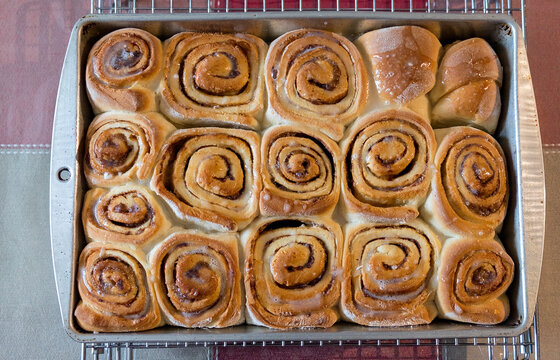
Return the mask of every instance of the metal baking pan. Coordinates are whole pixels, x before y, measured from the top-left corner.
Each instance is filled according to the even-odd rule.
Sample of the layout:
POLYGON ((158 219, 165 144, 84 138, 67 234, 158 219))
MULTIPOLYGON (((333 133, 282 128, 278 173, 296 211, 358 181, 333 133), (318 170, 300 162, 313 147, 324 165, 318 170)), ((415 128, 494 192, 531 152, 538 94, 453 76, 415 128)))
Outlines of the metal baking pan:
POLYGON ((61 76, 53 128, 50 181, 50 223, 53 263, 63 325, 70 336, 79 342, 218 342, 222 343, 264 341, 329 341, 469 337, 502 337, 519 335, 530 327, 535 309, 541 267, 544 236, 545 197, 542 150, 535 102, 524 42, 519 27, 510 16, 487 14, 479 15, 419 13, 311 12, 288 13, 172 14, 126 15, 88 15, 78 21, 72 31, 61 76), (83 332, 77 325, 72 313, 79 299, 75 278, 78 257, 85 243, 80 217, 83 196, 87 188, 82 169, 85 133, 93 115, 86 94, 84 80, 85 64, 89 50, 96 41, 108 32, 125 27, 142 28, 163 39, 182 31, 227 32, 247 32, 258 36, 269 42, 287 31, 307 27, 329 30, 342 34, 353 40, 360 34, 377 28, 405 24, 415 24, 429 29, 437 35, 443 44, 477 35, 484 38, 495 48, 504 68, 501 118, 496 137, 504 149, 508 162, 511 190, 508 213, 500 236, 505 247, 516 263, 515 278, 508 292, 511 304, 511 313, 508 320, 497 326, 476 326, 437 319, 430 325, 410 327, 371 328, 341 322, 328 329, 281 331, 247 325, 221 329, 187 329, 167 326, 162 328, 136 333, 96 334, 83 332))

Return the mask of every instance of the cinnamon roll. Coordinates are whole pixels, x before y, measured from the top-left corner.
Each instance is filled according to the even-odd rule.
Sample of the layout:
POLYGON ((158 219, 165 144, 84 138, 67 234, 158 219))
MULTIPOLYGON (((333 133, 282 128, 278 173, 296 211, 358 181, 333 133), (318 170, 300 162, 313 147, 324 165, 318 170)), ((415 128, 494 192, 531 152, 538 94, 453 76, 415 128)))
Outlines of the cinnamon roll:
POLYGON ((148 189, 139 185, 127 184, 127 185, 115 187, 109 190, 100 188, 91 189, 86 193, 83 207, 82 218, 85 234, 88 240, 115 243, 126 243, 138 246, 145 247, 157 239, 171 227, 170 223, 156 199, 148 189))
POLYGON ((484 40, 480 38, 473 38, 456 42, 447 47, 439 66, 436 84, 430 95, 433 106, 432 115, 434 127, 447 127, 455 125, 471 125, 491 133, 495 131, 500 113, 501 103, 499 89, 502 83, 503 71, 498 57, 490 45, 484 40))
POLYGON ((238 257, 238 243, 237 236, 233 234, 214 234, 210 235, 195 231, 176 230, 153 250, 150 254, 151 270, 153 274, 155 293, 160 306, 168 323, 178 326, 193 328, 203 327, 214 328, 220 328, 238 324, 244 321, 242 292, 241 287, 241 274, 238 257))
POLYGON ((276 126, 269 129, 264 133, 261 146, 263 187, 260 197, 260 207, 262 215, 303 215, 330 214, 338 201, 339 191, 339 163, 340 151, 336 143, 317 131, 305 127, 285 126, 276 126))
POLYGON ((74 312, 77 322, 84 330, 99 332, 122 332, 147 330, 163 325, 163 320, 158 307, 154 300, 152 286, 149 281, 150 275, 147 269, 143 254, 126 245, 95 243, 87 244, 80 255, 77 275, 78 281, 78 290, 81 298, 74 312))
POLYGON ((467 238, 453 238, 446 241, 441 252, 441 264, 439 270, 439 279, 437 291, 437 304, 440 317, 457 321, 480 324, 496 324, 505 320, 509 314, 509 302, 505 292, 512 282, 514 271, 514 263, 498 241, 491 238, 471 237, 467 238))
POLYGON ((345 319, 360 324, 370 326, 397 326, 427 324, 433 320, 437 313, 434 302, 436 278, 436 266, 441 245, 437 237, 426 224, 419 220, 413 220, 404 224, 384 223, 348 224, 346 228, 343 265, 343 274, 341 301, 342 312, 345 319))
POLYGON ((327 328, 333 325, 338 320, 338 314, 335 308, 340 294, 340 285, 339 276, 341 264, 342 234, 340 227, 331 220, 318 220, 309 218, 288 217, 262 218, 252 223, 250 227, 241 234, 245 253, 245 287, 247 302, 247 323, 281 329, 313 327, 327 328))
POLYGON ((499 144, 493 137, 482 131, 474 128, 461 126, 444 129, 439 129, 435 131, 438 142, 438 147, 435 159, 435 173, 432 181, 430 193, 422 208, 422 214, 424 219, 432 223, 433 227, 450 236, 463 236, 484 237, 493 236, 494 230, 499 231, 506 214, 509 194, 508 177, 504 154, 499 144))
POLYGON ((168 204, 179 218, 202 226, 220 231, 236 231, 245 227, 258 214, 258 198, 261 188, 259 142, 258 134, 249 130, 214 128, 193 128, 176 131, 165 144, 155 168, 151 186, 168 204))
POLYGON ((95 114, 112 110, 121 110, 135 112, 157 111, 155 93, 161 77, 163 60, 162 53, 162 45, 160 40, 146 31, 132 28, 126 28, 109 33, 98 41, 91 50, 87 61, 85 78, 87 92, 95 114))
POLYGON ((276 39, 271 45, 266 59, 265 76, 269 103, 270 105, 264 120, 270 124, 287 123, 304 124, 319 130, 335 140, 340 140, 343 134, 344 126, 355 119, 360 113, 367 99, 368 89, 367 73, 361 56, 355 45, 341 35, 325 31, 310 29, 302 29, 289 32, 276 39))
POLYGON ((350 221, 360 218, 365 218, 369 221, 406 221, 418 216, 418 207, 426 197, 433 171, 433 162, 436 146, 436 142, 433 131, 429 124, 413 112, 405 110, 390 110, 368 115, 354 124, 343 141, 341 147, 343 152, 342 171, 342 195, 344 202, 346 215, 350 221))
POLYGON ((84 173, 90 187, 98 186, 107 187, 126 183, 132 180, 146 181, 150 178, 157 155, 165 139, 175 128, 162 116, 157 113, 147 113, 143 114, 120 112, 109 112, 97 116, 89 126, 86 137, 85 146, 84 173))
POLYGON ((165 42, 165 58, 164 73, 160 89, 161 111, 176 123, 195 126, 221 124, 253 128, 258 128, 258 121, 264 108, 264 82, 262 75, 267 48, 266 43, 261 39, 248 34, 179 33, 165 42))
POLYGON ((396 26, 376 30, 365 33, 356 40, 356 44, 365 52, 364 59, 371 67, 371 72, 376 85, 377 93, 382 99, 401 104, 409 103, 415 99, 426 94, 434 87, 436 75, 438 57, 441 50, 441 44, 435 35, 426 29, 416 26, 396 26))

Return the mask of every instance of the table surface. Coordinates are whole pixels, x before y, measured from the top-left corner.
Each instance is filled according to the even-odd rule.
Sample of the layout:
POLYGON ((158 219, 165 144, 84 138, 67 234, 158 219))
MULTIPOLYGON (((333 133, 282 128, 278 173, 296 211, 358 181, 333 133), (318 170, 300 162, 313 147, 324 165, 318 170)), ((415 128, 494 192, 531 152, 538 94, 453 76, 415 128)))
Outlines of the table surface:
MULTIPOLYGON (((0 201, 0 301, 0 358, 43 359, 77 358, 81 347, 62 331, 53 277, 50 252, 48 209, 49 146, 59 77, 68 39, 72 26, 79 17, 89 12, 89 0, 26 0, 3 2, 0 8, 0 18, 3 22, 0 31, 3 45, 0 49, 0 75, 4 80, 0 92, 1 117, 0 122, 0 201)), ((542 357, 547 360, 560 352, 560 344, 557 340, 560 318, 556 309, 560 292, 553 282, 560 269, 560 242, 554 241, 552 235, 560 232, 560 223, 556 221, 560 212, 560 180, 551 175, 560 174, 560 119, 556 112, 558 108, 560 74, 557 70, 558 60, 550 54, 560 54, 560 1, 554 0, 527 0, 526 18, 528 51, 536 97, 544 149, 547 189, 547 215, 545 251, 539 297, 539 327, 542 357)), ((294 351, 280 348, 253 348, 249 350, 237 348, 199 348, 158 350, 157 352, 137 351, 136 358, 174 359, 188 357, 194 359, 218 358, 223 359, 242 359, 251 351, 251 357, 287 359, 297 355, 301 358, 313 359, 420 358, 429 359, 443 356, 431 350, 418 351, 409 349, 380 351, 367 348, 311 347, 294 351)), ((462 349, 448 358, 478 358, 479 349, 462 349)))

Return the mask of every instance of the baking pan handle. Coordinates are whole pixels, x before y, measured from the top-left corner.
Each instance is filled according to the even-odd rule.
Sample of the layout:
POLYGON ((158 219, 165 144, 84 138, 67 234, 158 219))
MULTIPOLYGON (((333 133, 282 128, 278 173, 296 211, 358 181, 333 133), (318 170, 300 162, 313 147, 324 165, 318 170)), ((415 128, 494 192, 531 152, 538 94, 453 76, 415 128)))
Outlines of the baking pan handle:
POLYGON ((51 149, 50 186, 50 233, 53 265, 59 303, 64 329, 69 330, 69 315, 71 303, 71 292, 73 281, 73 257, 74 201, 77 181, 76 144, 77 104, 78 96, 76 88, 78 73, 77 48, 77 32, 75 27, 71 34, 61 74, 53 125, 53 133, 51 149))
POLYGON ((524 236, 525 266, 526 280, 527 312, 526 317, 528 324, 532 321, 536 305, 541 269, 543 253, 545 221, 545 192, 544 169, 542 146, 536 104, 525 44, 522 36, 518 36, 517 55, 518 71, 517 75, 518 89, 517 94, 519 117, 519 153, 522 172, 521 177, 523 216, 522 216, 524 236))

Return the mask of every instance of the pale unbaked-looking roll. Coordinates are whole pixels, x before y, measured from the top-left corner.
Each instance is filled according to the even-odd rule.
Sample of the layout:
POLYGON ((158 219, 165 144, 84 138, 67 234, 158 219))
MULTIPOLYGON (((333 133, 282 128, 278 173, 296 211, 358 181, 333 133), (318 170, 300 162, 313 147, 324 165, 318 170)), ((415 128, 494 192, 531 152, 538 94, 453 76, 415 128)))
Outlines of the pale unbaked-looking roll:
POLYGON ((438 146, 434 162, 435 170, 431 185, 430 192, 421 210, 423 218, 432 224, 435 229, 449 236, 492 237, 495 231, 499 232, 506 214, 509 194, 508 176, 505 157, 501 147, 495 139, 483 131, 470 127, 461 126, 445 129, 439 129, 435 130, 438 146))
POLYGON ((191 328, 221 328, 241 324, 244 320, 244 297, 242 292, 241 275, 238 252, 239 245, 237 235, 228 233, 216 234, 208 234, 191 230, 185 230, 176 228, 166 239, 153 249, 149 256, 151 271, 153 275, 154 288, 157 299, 168 324, 191 328))
POLYGON ((265 125, 290 123, 307 125, 320 131, 337 141, 342 137, 345 126, 359 115, 366 103, 368 91, 367 73, 361 56, 354 44, 342 36, 331 32, 312 29, 301 29, 288 32, 272 42, 266 60, 264 73, 268 95, 269 106, 265 115, 265 125))
POLYGON ((263 188, 260 197, 260 210, 263 215, 331 215, 338 200, 340 189, 340 151, 338 145, 322 133, 303 126, 281 126, 270 127, 264 132, 261 145, 263 188))
POLYGON ((502 82, 503 70, 498 57, 492 48, 483 38, 472 38, 463 41, 459 41, 447 46, 439 66, 436 85, 429 95, 433 105, 432 114, 432 126, 437 127, 446 127, 458 125, 470 125, 486 131, 492 134, 496 129, 501 109, 500 89, 502 82))
POLYGON ((257 216, 259 196, 261 189, 259 136, 256 132, 248 130, 209 127, 178 130, 171 135, 162 149, 156 165, 151 183, 152 189, 165 200, 180 219, 211 229, 221 231, 236 231, 245 227, 257 216))
POLYGON ((139 185, 127 184, 109 189, 95 188, 88 191, 85 196, 82 213, 82 220, 86 237, 90 241, 97 241, 107 243, 125 243, 145 248, 162 237, 171 226, 165 212, 149 189, 139 185))
POLYGON ((85 142, 84 173, 90 187, 109 187, 133 181, 147 182, 151 176, 158 153, 164 141, 175 128, 172 124, 167 121, 161 114, 153 113, 106 112, 94 118, 88 129, 85 142))
POLYGON ((132 28, 125 28, 109 33, 95 43, 89 54, 87 63, 85 76, 87 92, 95 114, 113 110, 121 110, 135 112, 142 112, 157 111, 155 92, 160 81, 162 70, 162 45, 160 40, 144 30, 132 28))
POLYGON ((81 298, 74 312, 77 322, 84 330, 98 332, 126 332, 147 330, 163 325, 164 321, 154 297, 154 293, 144 255, 132 246, 123 244, 105 244, 97 242, 87 244, 80 254, 77 272, 77 286, 81 298))
POLYGON ((307 328, 313 327, 322 328, 330 327, 338 320, 339 316, 336 306, 340 295, 340 277, 343 235, 339 225, 330 220, 323 220, 300 217, 275 217, 271 218, 261 218, 252 223, 241 235, 245 258, 244 277, 247 305, 247 323, 280 329, 307 328))
POLYGON ((437 302, 440 317, 456 321, 480 324, 496 324, 505 320, 509 314, 509 301, 505 293, 512 281, 514 274, 514 263, 497 238, 468 237, 466 238, 452 238, 445 241, 440 258, 440 265, 438 277, 437 302))
POLYGON ((343 157, 342 164, 342 196, 344 204, 344 213, 349 221, 403 221, 410 220, 418 216, 418 207, 426 197, 433 172, 433 160, 436 148, 436 142, 433 131, 429 124, 415 113, 407 110, 390 110, 369 114, 352 125, 341 145, 343 157))
POLYGON ((341 306, 343 317, 347 320, 367 326, 398 326, 428 324, 434 319, 437 313, 434 302, 434 297, 437 280, 436 274, 440 249, 439 239, 425 223, 419 220, 413 220, 404 224, 379 223, 346 224, 345 233, 341 306))
POLYGON ((267 46, 263 40, 250 34, 226 34, 185 32, 174 35, 164 43, 164 69, 159 94, 161 111, 176 123, 188 126, 209 126, 224 125, 234 127, 257 128, 264 109, 264 79, 262 75, 267 46))

